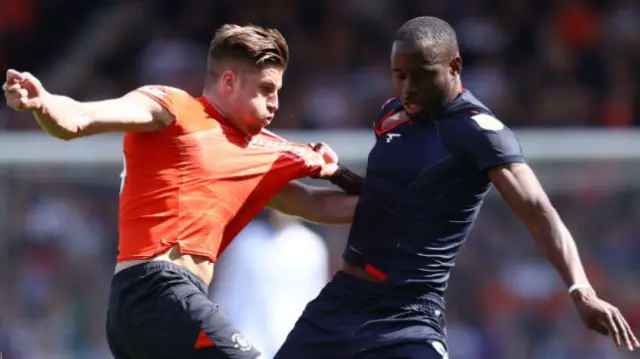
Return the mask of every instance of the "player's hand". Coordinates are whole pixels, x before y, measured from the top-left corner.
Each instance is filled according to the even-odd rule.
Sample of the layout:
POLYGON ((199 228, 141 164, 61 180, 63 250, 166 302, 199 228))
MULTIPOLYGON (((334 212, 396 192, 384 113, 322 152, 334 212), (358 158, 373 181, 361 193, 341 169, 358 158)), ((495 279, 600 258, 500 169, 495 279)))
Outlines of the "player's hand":
POLYGON ((329 178, 335 174, 338 170, 338 156, 334 150, 330 148, 327 144, 323 143, 312 143, 308 145, 314 150, 314 151, 322 156, 325 162, 322 169, 317 178, 329 178))
POLYGON ((2 87, 7 105, 11 108, 22 111, 37 111, 43 108, 44 98, 47 93, 38 79, 28 72, 19 72, 10 68, 6 74, 6 79, 2 87))
POLYGON ((619 348, 625 347, 632 352, 636 348, 640 348, 640 344, 634 334, 626 320, 618 309, 607 302, 600 299, 592 289, 575 290, 571 295, 583 322, 588 328, 604 335, 612 337, 616 346, 619 348))

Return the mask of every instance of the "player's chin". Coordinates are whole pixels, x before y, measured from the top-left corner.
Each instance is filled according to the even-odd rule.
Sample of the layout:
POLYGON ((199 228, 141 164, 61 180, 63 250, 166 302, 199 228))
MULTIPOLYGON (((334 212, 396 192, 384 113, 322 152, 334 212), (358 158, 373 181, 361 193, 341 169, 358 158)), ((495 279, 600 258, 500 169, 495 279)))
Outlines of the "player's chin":
POLYGON ((249 126, 246 131, 246 135, 251 136, 259 135, 264 128, 263 126, 249 126))
POLYGON ((262 130, 270 125, 271 121, 271 119, 268 120, 264 119, 258 119, 250 126, 248 126, 248 135, 253 136, 259 134, 262 130))
POLYGON ((421 111, 418 111, 411 113, 405 111, 406 114, 408 119, 414 121, 416 121, 422 118, 426 117, 426 111, 421 111))
POLYGON ((423 111, 424 106, 420 105, 421 104, 408 103, 404 103, 403 105, 406 113, 409 117, 412 117, 420 115, 423 111))
POLYGON ((264 128, 268 127, 272 122, 273 120, 273 116, 268 116, 270 117, 263 118, 261 121, 261 126, 264 128))

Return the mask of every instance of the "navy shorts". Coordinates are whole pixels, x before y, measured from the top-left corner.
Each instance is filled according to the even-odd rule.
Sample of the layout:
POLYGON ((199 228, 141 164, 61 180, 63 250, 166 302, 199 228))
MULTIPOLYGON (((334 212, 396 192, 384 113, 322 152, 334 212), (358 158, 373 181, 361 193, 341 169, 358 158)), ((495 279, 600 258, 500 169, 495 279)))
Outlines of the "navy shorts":
POLYGON ((115 359, 178 358, 186 359, 207 358, 218 358, 251 359, 259 357, 259 353, 242 335, 219 310, 218 306, 207 298, 207 288, 204 282, 184 268, 168 262, 148 262, 124 270, 116 274, 112 281, 106 325, 107 340, 115 359))
POLYGON ((444 310, 444 302, 441 296, 433 293, 419 293, 414 290, 366 281, 339 271, 333 279, 306 308, 274 359, 419 359, 440 359, 447 358, 446 349, 444 310))

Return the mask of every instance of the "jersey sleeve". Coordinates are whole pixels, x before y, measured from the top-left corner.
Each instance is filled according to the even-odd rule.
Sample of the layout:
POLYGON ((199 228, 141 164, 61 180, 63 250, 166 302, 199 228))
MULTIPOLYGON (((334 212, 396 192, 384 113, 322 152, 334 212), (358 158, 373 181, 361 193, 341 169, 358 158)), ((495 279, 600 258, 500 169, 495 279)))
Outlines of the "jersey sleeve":
POLYGON ((499 120, 492 115, 483 113, 474 115, 467 119, 443 126, 440 130, 447 146, 453 153, 459 154, 472 162, 476 169, 483 171, 502 165, 513 163, 524 163, 525 160, 520 143, 515 134, 499 120))
POLYGON ((167 86, 155 85, 147 85, 138 88, 132 92, 140 93, 152 99, 164 107, 174 118, 178 118, 179 108, 184 98, 187 93, 183 90, 167 86))

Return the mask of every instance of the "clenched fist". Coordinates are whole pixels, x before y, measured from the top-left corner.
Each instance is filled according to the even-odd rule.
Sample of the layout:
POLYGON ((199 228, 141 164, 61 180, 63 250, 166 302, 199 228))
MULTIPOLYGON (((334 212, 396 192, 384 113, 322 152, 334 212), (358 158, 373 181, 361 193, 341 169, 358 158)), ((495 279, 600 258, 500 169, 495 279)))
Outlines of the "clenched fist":
POLYGON ((38 79, 28 72, 19 72, 10 68, 6 74, 6 80, 2 87, 7 105, 15 110, 28 111, 37 111, 43 109, 43 99, 47 93, 38 79))

